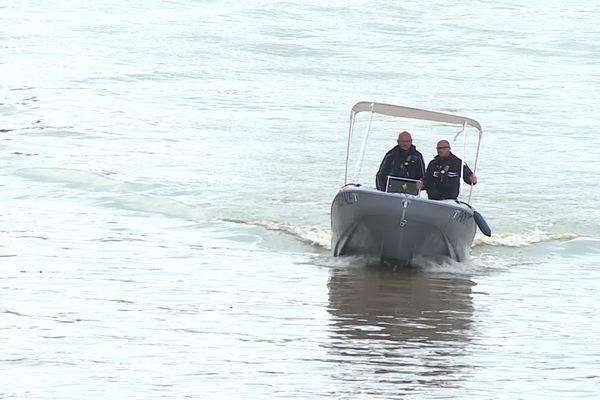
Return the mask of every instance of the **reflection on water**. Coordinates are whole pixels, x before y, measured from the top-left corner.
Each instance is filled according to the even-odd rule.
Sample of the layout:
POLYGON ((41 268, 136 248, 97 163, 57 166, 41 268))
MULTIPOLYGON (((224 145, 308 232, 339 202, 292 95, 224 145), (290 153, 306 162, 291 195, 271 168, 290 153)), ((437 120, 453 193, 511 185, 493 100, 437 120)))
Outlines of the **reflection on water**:
POLYGON ((469 371, 464 359, 468 354, 471 335, 473 308, 471 300, 471 289, 474 284, 468 277, 451 274, 429 273, 420 269, 400 270, 371 266, 351 267, 332 269, 329 285, 329 312, 331 316, 331 340, 328 351, 340 365, 347 365, 353 373, 339 374, 336 378, 353 381, 364 379, 365 384, 374 379, 372 373, 377 374, 377 384, 367 393, 376 394, 382 389, 382 383, 394 384, 403 383, 396 390, 405 390, 412 393, 424 388, 458 386, 469 371))

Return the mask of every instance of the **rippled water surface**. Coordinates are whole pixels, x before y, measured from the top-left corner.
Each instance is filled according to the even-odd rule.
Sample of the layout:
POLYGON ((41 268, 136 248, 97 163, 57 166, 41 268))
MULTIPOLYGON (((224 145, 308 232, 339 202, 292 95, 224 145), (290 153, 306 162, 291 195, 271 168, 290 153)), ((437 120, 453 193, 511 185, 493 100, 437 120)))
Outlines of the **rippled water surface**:
MULTIPOLYGON (((598 319, 600 190, 595 182, 595 161, 600 158, 597 117, 600 74, 600 9, 594 2, 564 1, 468 1, 457 5, 444 2, 188 1, 52 1, 0 2, 0 186, 0 341, 0 399, 163 398, 239 398, 590 399, 600 395, 600 323, 598 319), (491 238, 476 236, 469 261, 420 260, 412 268, 396 268, 363 258, 330 257, 330 202, 343 182, 348 118, 351 106, 363 99, 463 114, 482 122, 484 136, 472 201, 494 230, 491 238)), ((397 132, 408 128, 426 159, 433 157, 436 139, 454 137, 457 129, 382 118, 375 120, 360 179, 371 185, 383 153, 393 146, 397 132)), ((453 149, 461 155, 463 143, 454 143, 453 149)), ((473 164, 471 152, 462 156, 473 164)))

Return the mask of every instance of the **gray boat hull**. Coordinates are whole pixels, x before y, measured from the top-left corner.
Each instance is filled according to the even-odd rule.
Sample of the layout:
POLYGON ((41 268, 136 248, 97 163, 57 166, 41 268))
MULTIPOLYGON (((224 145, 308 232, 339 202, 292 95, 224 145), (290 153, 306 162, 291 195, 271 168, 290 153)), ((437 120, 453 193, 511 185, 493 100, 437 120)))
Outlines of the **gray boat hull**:
POLYGON ((334 256, 349 255, 368 255, 407 264, 417 257, 429 258, 443 256, 459 261, 467 258, 475 235, 476 223, 473 217, 474 211, 468 204, 454 200, 435 201, 413 195, 400 193, 387 193, 371 188, 351 184, 343 187, 334 198, 331 209, 332 249, 334 256))

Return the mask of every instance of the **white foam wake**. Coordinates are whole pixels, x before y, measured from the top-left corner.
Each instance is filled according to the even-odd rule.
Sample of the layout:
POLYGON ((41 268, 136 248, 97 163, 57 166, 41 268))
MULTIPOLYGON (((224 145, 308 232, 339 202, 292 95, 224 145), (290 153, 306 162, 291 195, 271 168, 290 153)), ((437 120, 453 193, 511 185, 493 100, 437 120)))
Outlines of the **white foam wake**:
POLYGON ((473 243, 473 246, 480 246, 484 245, 510 247, 522 247, 531 245, 537 243, 557 240, 562 241, 576 239, 578 235, 571 233, 550 233, 537 229, 528 232, 522 233, 493 234, 491 237, 488 237, 477 235, 473 243))
MULTIPOLYGON (((574 239, 580 236, 573 233, 550 233, 537 229, 522 233, 517 233, 495 234, 489 237, 477 234, 473 242, 473 247, 478 246, 519 247, 523 247, 542 242, 553 241, 565 241, 574 239)), ((283 223, 265 220, 260 220, 256 221, 231 221, 254 225, 261 226, 269 230, 282 232, 293 236, 305 243, 327 249, 331 249, 331 230, 312 226, 293 226, 283 223)))
POLYGON ((277 231, 294 236, 299 240, 307 244, 325 249, 330 249, 331 234, 329 230, 322 229, 314 226, 294 226, 278 222, 266 220, 245 221, 233 220, 227 220, 233 222, 246 224, 260 226, 272 231, 277 231))

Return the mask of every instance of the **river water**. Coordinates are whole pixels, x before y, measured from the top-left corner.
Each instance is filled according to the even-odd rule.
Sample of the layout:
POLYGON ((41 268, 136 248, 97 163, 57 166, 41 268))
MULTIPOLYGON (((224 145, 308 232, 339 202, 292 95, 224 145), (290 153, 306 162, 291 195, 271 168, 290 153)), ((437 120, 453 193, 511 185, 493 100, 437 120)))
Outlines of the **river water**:
MULTIPOLYGON (((598 303, 600 284, 600 198, 596 163, 600 156, 597 113, 600 108, 600 5, 594 2, 560 1, 369 2, 349 1, 92 1, 0 1, 0 203, 0 399, 228 398, 447 399, 588 399, 600 395, 600 325, 598 303), (481 121, 484 132, 472 202, 494 230, 491 238, 476 235, 470 260, 462 263, 424 260, 411 269, 381 267, 371 259, 330 257, 330 202, 343 182, 348 118, 351 106, 362 99, 463 114, 481 121)), ((455 128, 384 121, 373 132, 360 179, 371 186, 381 157, 393 145, 397 132, 408 128, 427 161, 434 155, 435 140, 454 137, 455 128)), ((462 156, 462 141, 452 147, 462 156)))

